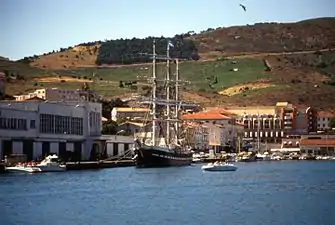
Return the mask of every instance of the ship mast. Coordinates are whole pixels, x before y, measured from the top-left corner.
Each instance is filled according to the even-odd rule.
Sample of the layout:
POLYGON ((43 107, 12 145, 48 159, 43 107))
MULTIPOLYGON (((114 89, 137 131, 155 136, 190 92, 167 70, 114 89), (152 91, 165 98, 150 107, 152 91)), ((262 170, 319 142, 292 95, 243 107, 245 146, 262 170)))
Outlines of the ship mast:
POLYGON ((170 47, 174 47, 170 40, 167 44, 167 55, 156 55, 156 43, 154 39, 153 44, 153 54, 141 53, 141 55, 152 56, 153 62, 152 76, 150 79, 152 90, 152 95, 150 100, 145 98, 139 99, 139 102, 143 104, 152 104, 152 112, 153 116, 152 123, 152 144, 156 146, 157 131, 158 121, 162 121, 166 123, 166 144, 169 149, 171 141, 171 122, 173 122, 175 143, 177 143, 178 139, 178 134, 179 126, 178 128, 179 116, 179 108, 182 106, 197 106, 192 103, 182 102, 179 97, 179 89, 180 83, 190 83, 187 81, 183 81, 179 80, 179 61, 188 59, 178 59, 170 58, 170 47), (157 76, 156 63, 157 60, 166 60, 167 64, 166 67, 167 73, 164 80, 160 80, 157 76), (157 95, 157 88, 159 82, 165 82, 166 98, 161 100, 157 95), (166 106, 166 116, 163 120, 158 118, 157 117, 157 105, 166 106), (171 60, 176 60, 176 80, 170 78, 170 64, 171 60), (171 87, 170 83, 172 83, 175 82, 175 99, 170 99, 171 92, 171 87), (173 104, 175 111, 174 115, 171 115, 171 107, 173 104))
MULTIPOLYGON (((169 40, 167 44, 166 63, 166 101, 169 103, 170 103, 170 47, 171 43, 169 40)), ((168 104, 167 103, 166 108, 167 121, 166 126, 166 139, 168 143, 166 143, 168 148, 169 148, 171 138, 170 137, 170 125, 171 115, 170 108, 170 104, 168 104)))
POLYGON ((156 144, 156 140, 157 114, 156 106, 157 90, 156 71, 156 43, 154 39, 153 41, 153 59, 152 78, 152 111, 153 115, 152 128, 152 144, 154 145, 156 144))
MULTIPOLYGON (((178 102, 179 100, 179 60, 177 59, 175 59, 176 65, 175 88, 175 101, 178 102)), ((175 124, 175 139, 176 143, 178 143, 179 125, 179 123, 177 122, 175 124)), ((176 104, 175 107, 175 117, 176 121, 178 120, 179 114, 179 104, 176 104)))

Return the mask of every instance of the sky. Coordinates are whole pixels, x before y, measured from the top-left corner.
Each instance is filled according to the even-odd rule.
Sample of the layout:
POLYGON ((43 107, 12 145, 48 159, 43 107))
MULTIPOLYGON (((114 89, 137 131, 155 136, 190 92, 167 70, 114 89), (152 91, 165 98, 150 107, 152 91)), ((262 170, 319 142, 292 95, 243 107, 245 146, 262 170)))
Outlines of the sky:
POLYGON ((145 0, 36 0, 0 0, 0 55, 15 60, 28 56, 37 55, 84 42, 122 38, 131 38, 136 37, 143 38, 149 36, 172 36, 190 31, 197 32, 211 28, 251 24, 262 22, 291 22, 320 17, 335 17, 335 0, 197 0, 167 0, 163 1, 145 0), (239 6, 240 2, 248 8, 246 12, 239 6))

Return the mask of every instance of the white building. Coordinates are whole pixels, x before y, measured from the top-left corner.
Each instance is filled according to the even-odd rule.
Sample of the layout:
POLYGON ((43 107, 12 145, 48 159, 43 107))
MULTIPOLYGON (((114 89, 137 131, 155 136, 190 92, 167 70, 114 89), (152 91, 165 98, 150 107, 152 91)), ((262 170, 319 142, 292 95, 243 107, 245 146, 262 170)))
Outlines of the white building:
POLYGON ((32 160, 50 153, 56 153, 62 158, 66 158, 68 154, 72 154, 71 157, 76 159, 87 160, 90 158, 91 151, 94 146, 94 138, 101 136, 101 128, 102 124, 101 117, 101 104, 92 102, 72 103, 57 103, 38 101, 27 101, 23 102, 11 101, 0 101, 0 159, 3 159, 5 155, 16 154, 26 154, 28 160, 32 160))
POLYGON ((97 99, 97 93, 92 91, 76 90, 63 90, 56 88, 45 88, 41 89, 38 89, 33 92, 27 94, 14 96, 17 102, 18 101, 23 101, 36 97, 44 100, 53 101, 75 102, 81 102, 85 101, 90 98, 91 99, 97 99))

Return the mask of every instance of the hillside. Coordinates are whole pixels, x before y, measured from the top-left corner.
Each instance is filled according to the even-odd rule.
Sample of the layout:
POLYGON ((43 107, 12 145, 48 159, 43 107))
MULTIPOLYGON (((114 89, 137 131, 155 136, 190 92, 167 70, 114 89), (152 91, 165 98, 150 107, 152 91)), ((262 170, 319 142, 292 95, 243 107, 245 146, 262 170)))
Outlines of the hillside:
MULTIPOLYGON (((182 94, 185 99, 199 102, 208 105, 272 105, 278 101, 290 101, 301 106, 308 106, 313 105, 317 107, 326 108, 334 107, 335 97, 335 52, 331 51, 316 51, 312 53, 301 53, 281 55, 273 55, 249 58, 245 56, 241 58, 202 62, 198 61, 183 62, 180 66, 181 77, 192 82, 184 88, 182 94), (239 69, 234 72, 234 68, 239 69)), ((84 68, 68 70, 60 70, 48 71, 48 75, 42 70, 44 74, 20 82, 12 82, 7 84, 8 93, 16 94, 33 89, 45 87, 58 87, 64 89, 74 89, 81 88, 84 82, 88 82, 91 88, 108 98, 124 97, 136 92, 144 93, 146 89, 142 82, 151 74, 151 64, 119 67, 92 68, 84 68)), ((162 76, 166 67, 161 63, 157 69, 157 73, 162 76)))
MULTIPOLYGON (((170 38, 175 46, 170 54, 174 57, 180 57, 184 58, 205 60, 209 58, 214 59, 221 54, 228 55, 245 54, 259 52, 263 53, 282 52, 291 52, 311 50, 329 49, 335 47, 335 18, 319 18, 292 23, 261 23, 253 25, 211 29, 197 34, 193 32, 189 32, 170 38)), ((149 37, 145 39, 126 39, 92 42, 80 44, 74 47, 62 48, 58 52, 53 51, 44 55, 27 58, 25 61, 32 61, 29 65, 45 69, 64 69, 84 67, 91 67, 121 64, 147 63, 150 58, 142 53, 152 53, 151 44, 154 37, 149 37)), ((165 54, 166 44, 166 39, 161 37, 157 39, 157 54, 165 54)))
POLYGON ((294 23, 260 23, 253 25, 239 26, 224 28, 210 29, 206 32, 191 37, 191 40, 195 41, 198 48, 199 52, 204 53, 215 51, 223 52, 231 54, 257 52, 291 52, 311 50, 326 49, 335 47, 335 17, 333 18, 321 18, 302 21, 294 23))
MULTIPOLYGON (((274 23, 225 28, 220 28, 197 34, 190 32, 170 38, 175 45, 170 54, 174 57, 180 57, 190 59, 180 64, 180 70, 182 78, 191 81, 190 85, 185 86, 182 94, 185 99, 192 100, 208 105, 272 105, 277 101, 288 101, 303 106, 315 106, 323 108, 334 107, 335 97, 335 51, 335 18, 323 18, 288 24, 278 24, 274 23)), ((8 75, 13 70, 27 78, 17 83, 11 78, 7 85, 7 92, 13 94, 21 93, 35 88, 46 87, 57 87, 67 89, 80 88, 84 82, 89 82, 92 89, 97 90, 107 98, 127 96, 136 92, 143 93, 146 89, 142 82, 151 74, 150 56, 142 53, 150 53, 153 38, 139 39, 91 42, 49 53, 39 56, 28 57, 18 62, 0 61, 0 72, 6 70, 8 75)), ((157 41, 157 54, 164 54, 166 46, 166 39, 160 37, 157 41)), ((159 64, 157 72, 162 75, 165 70, 164 64, 159 64)))

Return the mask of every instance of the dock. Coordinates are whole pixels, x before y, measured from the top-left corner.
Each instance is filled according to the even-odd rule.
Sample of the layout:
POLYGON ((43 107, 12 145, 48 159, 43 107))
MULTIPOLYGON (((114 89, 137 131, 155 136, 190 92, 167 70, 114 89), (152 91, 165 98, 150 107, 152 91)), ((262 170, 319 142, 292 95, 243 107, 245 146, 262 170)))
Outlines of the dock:
POLYGON ((135 162, 132 160, 116 160, 110 161, 103 160, 99 161, 94 161, 74 162, 67 162, 66 165, 67 170, 82 170, 101 169, 111 168, 122 167, 130 167, 135 166, 135 162))

